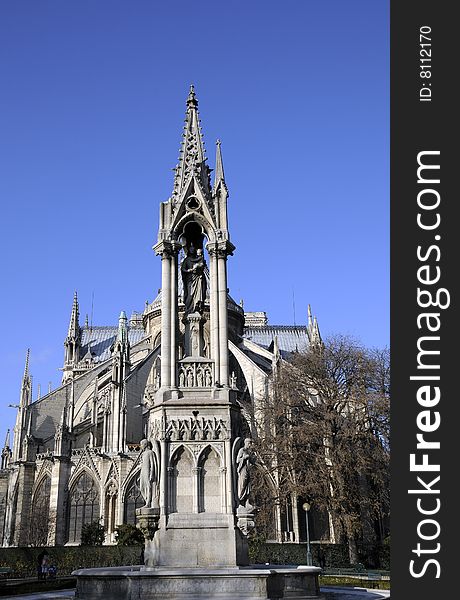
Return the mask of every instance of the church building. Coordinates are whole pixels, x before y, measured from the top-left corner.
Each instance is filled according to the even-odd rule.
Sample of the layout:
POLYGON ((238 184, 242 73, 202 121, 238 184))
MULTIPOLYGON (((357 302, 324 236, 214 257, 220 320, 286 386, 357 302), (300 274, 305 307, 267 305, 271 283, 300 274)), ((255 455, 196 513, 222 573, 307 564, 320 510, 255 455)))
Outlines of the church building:
MULTIPOLYGON (((40 397, 32 399, 32 381, 27 350, 14 431, 7 433, 1 457, 0 484, 0 543, 4 546, 51 545, 79 545, 83 525, 98 522, 105 526, 105 544, 115 544, 115 529, 120 523, 136 524, 136 510, 144 505, 139 484, 141 440, 148 439, 161 457, 158 471, 164 479, 159 505, 171 521, 179 524, 195 515, 231 515, 231 466, 235 451, 229 440, 257 437, 258 418, 264 400, 271 391, 272 373, 279 361, 320 341, 319 325, 308 307, 308 322, 305 326, 269 324, 266 312, 248 312, 228 294, 227 275, 228 259, 234 252, 227 215, 228 190, 224 173, 221 144, 217 140, 213 181, 206 157, 195 92, 192 85, 186 103, 186 121, 171 197, 160 205, 159 231, 154 250, 162 265, 161 291, 153 301, 145 304, 144 311, 127 316, 122 309, 116 325, 94 325, 80 320, 79 301, 75 292, 64 348, 62 385, 40 397)), ((297 497, 284 506, 275 501, 268 537, 273 541, 305 542, 304 514, 297 497)), ((312 514, 312 539, 333 542, 326 517, 312 514)), ((270 497, 276 498, 276 481, 265 475, 270 497)))

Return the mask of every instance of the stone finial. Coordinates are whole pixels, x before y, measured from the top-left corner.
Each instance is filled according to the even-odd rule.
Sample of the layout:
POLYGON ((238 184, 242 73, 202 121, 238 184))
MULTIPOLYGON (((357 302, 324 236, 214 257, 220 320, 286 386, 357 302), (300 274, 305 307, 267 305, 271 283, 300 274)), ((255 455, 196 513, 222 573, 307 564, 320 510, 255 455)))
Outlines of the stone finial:
POLYGON ((117 338, 117 342, 121 342, 124 344, 128 343, 128 320, 125 311, 121 311, 119 318, 118 331, 117 338))
POLYGON ((221 142, 219 138, 216 142, 216 162, 214 178, 214 185, 213 187, 215 191, 220 182, 225 185, 225 180, 223 164, 221 146, 221 142))
POLYGON ((30 352, 30 348, 28 348, 26 352, 26 356, 25 365, 24 371, 23 380, 29 377, 29 368, 30 352))
POLYGON ((69 325, 67 338, 70 339, 74 339, 74 340, 78 338, 80 333, 79 320, 79 307, 77 291, 75 291, 73 301, 70 320, 69 325))
POLYGON ((194 86, 192 83, 189 90, 189 94, 187 98, 187 107, 190 107, 197 108, 198 104, 198 101, 196 97, 194 86))
POLYGON ((199 123, 200 123, 198 112, 198 101, 195 94, 194 86, 191 85, 186 104, 187 105, 184 131, 179 156, 179 162, 174 170, 175 174, 172 198, 176 203, 193 175, 196 177, 202 190, 205 195, 209 194, 209 167, 205 164, 206 160, 203 137, 199 123))

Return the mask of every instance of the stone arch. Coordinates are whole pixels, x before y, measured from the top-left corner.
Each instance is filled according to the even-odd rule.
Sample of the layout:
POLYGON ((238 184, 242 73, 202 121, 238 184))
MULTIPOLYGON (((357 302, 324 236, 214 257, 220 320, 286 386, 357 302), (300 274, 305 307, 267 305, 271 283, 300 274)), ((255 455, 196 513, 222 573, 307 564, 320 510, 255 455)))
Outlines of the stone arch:
POLYGON ((217 454, 219 458, 221 465, 223 465, 223 456, 221 450, 222 449, 215 445, 210 443, 206 445, 206 446, 202 448, 197 456, 197 460, 196 460, 198 467, 200 462, 204 456, 209 450, 210 449, 214 450, 217 454))
POLYGON ((196 465, 195 457, 191 451, 188 446, 181 444, 181 445, 174 449, 171 455, 169 462, 169 466, 172 467, 174 463, 178 460, 178 454, 184 451, 187 453, 190 458, 192 462, 194 468, 196 465))
POLYGON ((82 468, 72 479, 71 485, 69 485, 68 506, 68 542, 75 545, 81 541, 81 533, 83 525, 89 524, 95 522, 99 522, 100 512, 100 487, 98 482, 88 468, 82 468))
POLYGON ((33 546, 43 546, 47 544, 49 528, 49 513, 51 485, 51 478, 49 473, 45 473, 36 483, 32 498, 32 505, 31 518, 29 528, 29 543, 33 546))
POLYGON ((122 491, 123 513, 123 522, 128 524, 135 525, 136 523, 136 510, 144 505, 144 501, 140 492, 139 480, 140 468, 138 468, 130 474, 123 487, 122 491))
POLYGON ((222 477, 223 473, 222 466, 222 458, 220 454, 213 445, 207 445, 201 452, 197 460, 198 470, 198 512, 207 512, 218 513, 222 512, 222 477))
POLYGON ((184 229, 188 222, 194 222, 201 226, 203 231, 203 234, 207 237, 209 242, 216 242, 216 236, 212 225, 205 216, 197 212, 194 211, 190 212, 186 212, 177 222, 174 227, 174 232, 178 238, 181 236, 184 229))
POLYGON ((195 470, 195 461, 193 455, 185 445, 180 445, 174 452, 171 458, 168 470, 169 474, 169 512, 189 513, 193 512, 194 504, 194 492, 195 488, 193 478, 195 470))

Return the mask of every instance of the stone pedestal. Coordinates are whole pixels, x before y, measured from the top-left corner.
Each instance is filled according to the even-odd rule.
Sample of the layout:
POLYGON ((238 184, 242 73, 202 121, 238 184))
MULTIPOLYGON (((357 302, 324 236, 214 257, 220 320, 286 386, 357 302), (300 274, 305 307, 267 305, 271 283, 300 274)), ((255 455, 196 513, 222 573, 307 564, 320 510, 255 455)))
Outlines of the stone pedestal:
POLYGON ((184 344, 185 355, 191 357, 203 357, 204 346, 203 327, 205 319, 199 312, 194 312, 187 315, 183 320, 185 325, 184 344))
POLYGON ((254 507, 244 507, 240 506, 237 510, 237 526, 245 536, 249 535, 255 527, 255 520, 254 507))
POLYGON ((150 566, 154 566, 158 564, 159 554, 159 541, 157 533, 159 528, 160 512, 159 508, 150 508, 144 507, 136 510, 137 526, 143 534, 145 539, 144 556, 145 565, 150 566))

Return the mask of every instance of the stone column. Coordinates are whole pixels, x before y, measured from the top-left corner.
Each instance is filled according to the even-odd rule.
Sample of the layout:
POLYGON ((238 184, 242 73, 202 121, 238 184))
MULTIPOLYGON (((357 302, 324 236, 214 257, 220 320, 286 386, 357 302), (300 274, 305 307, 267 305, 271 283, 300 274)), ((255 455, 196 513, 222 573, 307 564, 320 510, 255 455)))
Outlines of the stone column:
POLYGON ((232 471, 233 467, 232 461, 231 440, 226 438, 225 443, 225 466, 226 470, 225 474, 226 478, 226 496, 225 500, 226 504, 226 513, 233 513, 233 500, 234 496, 233 483, 232 471))
POLYGON ((214 372, 214 379, 213 384, 220 379, 219 358, 219 323, 218 300, 218 279, 217 256, 216 250, 208 248, 210 259, 210 339, 211 349, 210 356, 215 361, 214 372))
POLYGON ((227 467, 220 467, 219 471, 220 475, 221 500, 221 512, 224 514, 228 512, 227 509, 227 483, 226 479, 227 467))
POLYGON ((178 313, 177 309, 178 299, 178 293, 177 289, 178 285, 177 279, 178 263, 178 252, 175 247, 170 259, 171 268, 170 277, 170 358, 170 385, 175 388, 177 384, 176 378, 177 376, 177 347, 178 313))
POLYGON ((167 488, 168 482, 168 474, 167 463, 168 459, 167 454, 167 443, 164 439, 160 441, 161 455, 160 483, 159 497, 160 511, 160 515, 165 515, 169 512, 168 507, 169 502, 168 499, 168 492, 167 488))
POLYGON ((162 277, 161 300, 161 386, 163 388, 171 386, 171 294, 171 259, 170 254, 164 247, 161 254, 162 262, 162 277))
POLYGON ((218 316, 219 320, 218 328, 219 342, 219 365, 220 369, 219 378, 219 383, 225 387, 229 386, 228 373, 228 325, 227 302, 227 284, 226 261, 226 250, 219 250, 217 259, 218 263, 218 302, 219 312, 218 316))
POLYGON ((165 507, 165 514, 170 514, 174 510, 173 501, 175 497, 174 480, 174 466, 168 466, 166 470, 167 474, 165 480, 165 490, 164 490, 166 502, 165 507))
POLYGON ((192 467, 193 482, 192 511, 194 513, 198 513, 200 508, 200 496, 202 495, 201 484, 201 480, 200 482, 202 467, 192 467))

